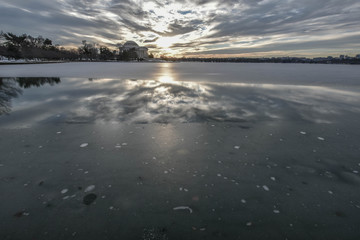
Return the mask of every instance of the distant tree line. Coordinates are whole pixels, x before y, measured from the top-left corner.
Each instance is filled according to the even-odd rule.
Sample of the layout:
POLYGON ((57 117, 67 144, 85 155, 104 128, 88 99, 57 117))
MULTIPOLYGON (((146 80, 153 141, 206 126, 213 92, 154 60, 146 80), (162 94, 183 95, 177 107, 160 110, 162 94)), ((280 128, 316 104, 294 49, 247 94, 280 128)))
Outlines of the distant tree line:
POLYGON ((354 57, 350 57, 342 59, 340 58, 327 57, 313 58, 285 57, 281 57, 261 58, 242 58, 238 57, 232 58, 187 58, 183 57, 181 58, 162 56, 159 58, 165 61, 180 62, 213 62, 246 63, 299 63, 322 64, 360 64, 360 58, 354 57))
POLYGON ((34 37, 30 35, 22 34, 24 35, 18 35, 11 33, 6 33, 0 32, 0 55, 8 58, 19 59, 36 59, 59 60, 67 59, 70 60, 74 60, 78 59, 78 52, 75 50, 68 50, 58 45, 53 45, 52 40, 45 38, 41 37, 43 36, 34 37))
MULTIPOLYGON (((82 45, 77 48, 71 49, 66 49, 57 44, 55 46, 50 38, 44 38, 41 36, 35 37, 26 34, 18 35, 8 32, 9 33, 0 32, 0 56, 13 59, 57 60, 74 61, 117 61, 144 60, 138 58, 135 48, 127 51, 118 52, 115 50, 111 50, 106 46, 102 46, 95 43, 90 43, 85 40, 82 41, 82 45)), ((152 53, 149 57, 153 57, 152 53)))

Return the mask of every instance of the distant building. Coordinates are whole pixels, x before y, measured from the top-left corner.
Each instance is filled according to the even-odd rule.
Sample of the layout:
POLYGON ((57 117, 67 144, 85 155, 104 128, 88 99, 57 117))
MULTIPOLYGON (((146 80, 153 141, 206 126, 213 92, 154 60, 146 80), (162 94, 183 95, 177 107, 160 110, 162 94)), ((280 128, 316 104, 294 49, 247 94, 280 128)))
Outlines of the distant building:
POLYGON ((128 51, 132 49, 134 49, 136 53, 138 58, 147 59, 148 57, 148 48, 141 46, 139 46, 136 42, 132 41, 127 41, 124 45, 120 46, 119 47, 119 53, 123 53, 124 51, 128 51))

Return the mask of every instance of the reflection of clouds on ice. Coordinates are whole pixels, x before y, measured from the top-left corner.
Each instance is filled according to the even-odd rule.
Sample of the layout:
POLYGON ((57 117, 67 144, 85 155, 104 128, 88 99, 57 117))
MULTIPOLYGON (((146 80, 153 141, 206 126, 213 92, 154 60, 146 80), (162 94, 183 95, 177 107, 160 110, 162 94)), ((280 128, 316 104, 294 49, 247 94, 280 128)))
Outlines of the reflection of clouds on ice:
POLYGON ((360 113, 360 108, 359 104, 360 97, 358 92, 348 91, 326 87, 316 86, 303 86, 281 85, 274 85, 270 87, 273 89, 266 94, 271 97, 286 102, 290 108, 296 110, 300 118, 301 119, 317 123, 331 123, 333 117, 340 116, 346 111, 354 113, 360 113))
POLYGON ((24 84, 32 84, 40 88, 26 89, 26 94, 21 95, 23 90, 18 87, 14 79, 2 79, 0 95, 0 104, 3 102, 2 111, 10 113, 7 119, 0 119, 4 123, 16 125, 26 124, 26 126, 47 121, 65 122, 77 124, 82 123, 99 122, 156 123, 181 122, 240 122, 255 123, 261 121, 304 121, 316 123, 329 123, 341 121, 348 114, 360 114, 360 96, 357 88, 348 89, 317 86, 284 85, 274 84, 222 83, 207 83, 178 81, 175 74, 164 72, 157 80, 140 80, 92 79, 91 81, 82 79, 66 79, 61 82, 59 78, 35 79, 18 79, 24 84), (9 104, 11 99, 15 99, 18 95, 22 96, 16 100, 12 113, 9 104), (60 83, 57 88, 41 86, 45 83, 60 83), (61 118, 53 117, 61 112, 61 118))
POLYGON ((121 88, 109 95, 95 95, 82 99, 81 107, 73 111, 69 116, 68 123, 76 119, 86 119, 90 121, 122 121, 140 123, 155 122, 159 123, 176 122, 202 122, 207 121, 230 122, 254 122, 264 120, 286 119, 291 120, 302 120, 319 123, 331 123, 331 116, 342 114, 343 111, 360 112, 358 104, 360 97, 354 92, 323 87, 283 85, 235 83, 231 84, 218 84, 210 83, 206 84, 168 80, 167 81, 143 80, 130 80, 122 81, 121 88))
POLYGON ((196 83, 182 82, 171 83, 159 81, 128 80, 123 82, 123 93, 115 94, 108 96, 93 96, 83 100, 83 107, 74 111, 72 118, 87 117, 92 118, 92 120, 103 120, 108 121, 113 120, 124 121, 128 121, 140 123, 155 122, 169 122, 173 121, 184 122, 188 121, 193 122, 204 121, 208 120, 221 121, 233 118, 234 113, 229 109, 232 105, 227 106, 217 101, 217 97, 212 95, 210 86, 204 86, 196 83))

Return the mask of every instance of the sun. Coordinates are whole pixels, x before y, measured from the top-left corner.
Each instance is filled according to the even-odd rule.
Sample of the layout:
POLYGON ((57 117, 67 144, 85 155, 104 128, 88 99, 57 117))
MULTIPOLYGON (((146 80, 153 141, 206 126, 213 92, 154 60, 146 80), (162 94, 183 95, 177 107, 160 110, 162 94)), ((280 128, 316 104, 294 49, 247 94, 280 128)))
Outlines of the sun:
POLYGON ((171 46, 179 41, 179 37, 177 36, 173 36, 175 37, 161 37, 154 43, 156 43, 158 47, 165 48, 163 49, 169 50, 169 49, 171 46))

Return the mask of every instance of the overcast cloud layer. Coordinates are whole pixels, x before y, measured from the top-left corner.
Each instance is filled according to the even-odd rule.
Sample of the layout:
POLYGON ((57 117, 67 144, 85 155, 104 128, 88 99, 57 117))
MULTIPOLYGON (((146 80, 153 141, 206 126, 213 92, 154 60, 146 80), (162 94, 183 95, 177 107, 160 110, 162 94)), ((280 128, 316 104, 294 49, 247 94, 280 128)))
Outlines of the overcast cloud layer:
POLYGON ((25 33, 35 36, 41 35, 50 38, 56 43, 65 46, 79 46, 82 40, 115 47, 119 43, 123 43, 127 40, 133 40, 142 45, 148 46, 152 53, 168 53, 179 56, 296 56, 318 56, 344 54, 360 54, 360 0, 196 0, 189 1, 171 0, 166 1, 154 0, 149 1, 141 0, 33 0, 29 1, 19 0, 0 0, 0 30, 20 34, 25 33))

